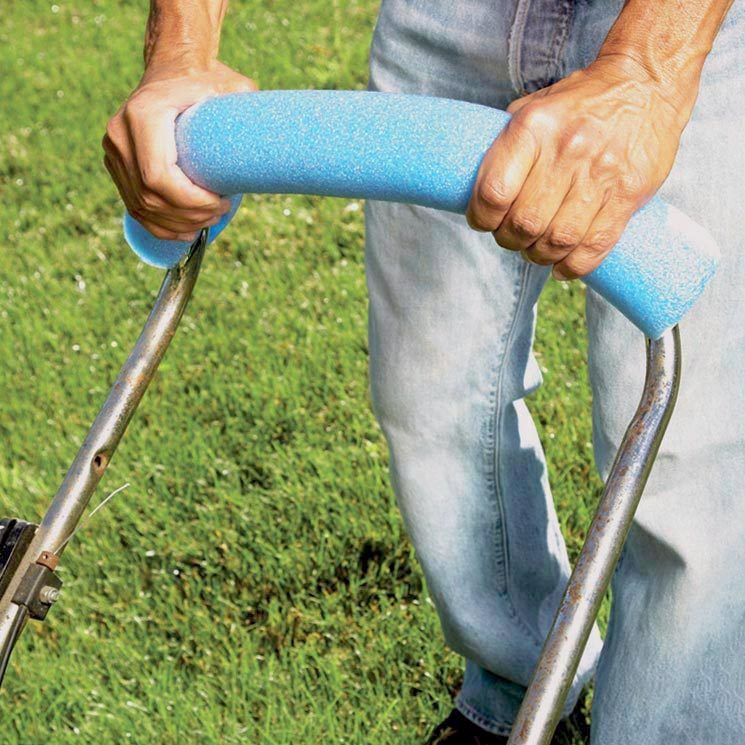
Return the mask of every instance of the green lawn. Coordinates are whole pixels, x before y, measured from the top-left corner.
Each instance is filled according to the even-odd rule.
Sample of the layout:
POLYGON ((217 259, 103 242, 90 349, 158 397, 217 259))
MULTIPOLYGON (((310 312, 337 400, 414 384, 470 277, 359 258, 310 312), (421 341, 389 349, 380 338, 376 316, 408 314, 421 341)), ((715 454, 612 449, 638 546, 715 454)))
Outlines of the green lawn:
MULTIPOLYGON (((63 598, 44 624, 31 624, 18 645, 0 699, 3 743, 415 743, 450 707, 450 691, 459 681, 460 661, 443 646, 436 617, 391 494, 384 441, 370 410, 368 397, 362 212, 354 202, 309 197, 249 197, 231 229, 210 253, 181 329, 93 502, 129 481, 131 487, 115 497, 73 540, 62 564, 63 598)), ((121 205, 101 163, 100 139, 108 117, 138 80, 146 2, 5 0, 0 15, 0 231, 0 513, 37 519, 54 493, 147 314, 162 275, 136 261, 120 237, 121 205)), ((366 0, 234 0, 224 34, 224 59, 266 87, 365 88, 366 57, 377 4, 366 0)), ((531 403, 544 435, 555 497, 574 559, 599 486, 591 464, 582 286, 550 284, 543 300, 538 345, 546 384, 531 403)))

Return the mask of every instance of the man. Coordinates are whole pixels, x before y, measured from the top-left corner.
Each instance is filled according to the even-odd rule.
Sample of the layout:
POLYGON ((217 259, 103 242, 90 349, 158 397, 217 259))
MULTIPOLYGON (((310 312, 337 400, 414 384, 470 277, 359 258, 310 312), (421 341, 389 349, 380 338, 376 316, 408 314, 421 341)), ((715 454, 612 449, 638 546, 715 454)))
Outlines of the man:
MULTIPOLYGON (((614 605, 605 645, 594 632, 573 685, 566 714, 594 673, 593 742, 600 745, 731 744, 745 741, 745 498, 745 401, 741 381, 745 358, 745 264, 737 254, 745 224, 742 206, 745 142, 737 126, 745 113, 745 0, 694 0, 383 0, 371 50, 371 88, 458 98, 507 109, 514 115, 481 164, 466 218, 400 204, 367 204, 366 268, 370 298, 370 363, 374 409, 390 445, 392 482, 449 644, 467 660, 464 682, 452 714, 431 735, 430 743, 504 743, 570 571, 550 496, 542 450, 523 399, 541 380, 531 349, 536 302, 549 273, 562 281, 590 273, 612 248, 633 212, 657 192, 711 230, 724 254, 720 274, 682 327, 686 355, 679 403, 614 581, 614 605)), ((177 167, 172 124, 177 113, 208 95, 256 89, 253 82, 217 62, 220 29, 227 5, 222 0, 153 0, 147 33, 144 77, 109 125, 104 140, 106 163, 130 212, 158 237, 188 239, 229 209, 227 201, 192 184, 177 167)), ((640 393, 644 364, 640 334, 602 299, 587 292, 595 456, 602 475, 606 475, 640 393)))

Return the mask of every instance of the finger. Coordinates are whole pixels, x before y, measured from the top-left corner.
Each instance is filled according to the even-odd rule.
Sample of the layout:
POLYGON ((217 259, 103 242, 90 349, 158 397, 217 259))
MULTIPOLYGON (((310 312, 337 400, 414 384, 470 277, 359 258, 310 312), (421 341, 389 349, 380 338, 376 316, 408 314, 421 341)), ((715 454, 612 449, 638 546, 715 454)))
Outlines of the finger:
POLYGON ((157 224, 165 229, 175 233, 191 233, 199 230, 204 227, 211 227, 217 224, 221 220, 221 216, 217 216, 201 221, 193 221, 185 222, 174 220, 160 213, 154 213, 137 209, 138 214, 141 214, 149 222, 157 224))
POLYGON ((575 182, 570 188, 549 225, 537 241, 525 250, 527 260, 540 265, 550 265, 560 262, 581 243, 599 212, 607 202, 608 190, 586 182, 580 183, 575 182))
POLYGON ((494 234, 497 243, 505 249, 521 251, 526 249, 537 241, 545 232, 562 203, 572 184, 571 175, 564 169, 556 169, 552 163, 544 163, 539 160, 529 174, 516 198, 494 234))
POLYGON ((553 270, 553 275, 556 279, 565 280, 573 279, 585 276, 594 270, 610 252, 621 236, 629 220, 633 214, 633 208, 627 207, 608 202, 598 213, 587 231, 580 244, 561 261, 555 264, 553 270))
POLYGON ((103 161, 111 175, 130 214, 137 213, 149 222, 175 234, 189 234, 204 227, 211 227, 218 223, 224 214, 223 209, 226 205, 228 211, 231 205, 228 199, 216 215, 214 211, 202 210, 188 210, 175 208, 151 192, 143 192, 139 183, 132 184, 132 174, 137 172, 134 167, 128 167, 120 158, 106 155, 103 161))
POLYGON ((226 85, 221 86, 220 93, 249 92, 255 92, 259 90, 257 83, 252 79, 240 75, 231 78, 230 82, 226 85))
POLYGON ((167 213, 143 204, 142 195, 138 194, 129 179, 129 173, 122 163, 116 159, 106 155, 104 159, 104 164, 111 175, 130 214, 134 216, 142 223, 147 222, 152 225, 156 225, 173 236, 178 235, 190 234, 204 227, 211 227, 221 220, 221 216, 214 216, 207 213, 194 216, 186 215, 174 217, 167 213))
POLYGON ((146 122, 138 120, 139 114, 131 113, 130 141, 136 160, 143 192, 151 192, 162 198, 165 202, 177 208, 213 211, 213 215, 222 214, 230 208, 230 201, 193 183, 176 164, 177 154, 174 131, 177 112, 174 108, 172 115, 161 116, 154 120, 150 117, 146 122))
POLYGON ((179 224, 189 228, 202 226, 214 220, 219 221, 230 209, 231 205, 229 200, 224 200, 228 203, 225 205, 221 203, 219 209, 214 210, 175 208, 161 197, 155 193, 147 191, 136 195, 141 211, 148 213, 154 220, 179 224))
POLYGON ((139 202, 131 183, 127 169, 116 156, 112 156, 107 153, 104 157, 104 164, 112 178, 123 202, 130 213, 139 207, 139 202))
POLYGON ((193 242, 199 234, 199 230, 183 232, 175 231, 164 228, 160 225, 149 220, 145 215, 136 212, 130 214, 149 232, 157 238, 164 240, 172 240, 193 242))
POLYGON ((513 203, 538 157, 539 150, 535 137, 522 125, 511 121, 491 146, 481 163, 466 213, 466 217, 470 226, 476 230, 491 231, 497 229, 513 203))

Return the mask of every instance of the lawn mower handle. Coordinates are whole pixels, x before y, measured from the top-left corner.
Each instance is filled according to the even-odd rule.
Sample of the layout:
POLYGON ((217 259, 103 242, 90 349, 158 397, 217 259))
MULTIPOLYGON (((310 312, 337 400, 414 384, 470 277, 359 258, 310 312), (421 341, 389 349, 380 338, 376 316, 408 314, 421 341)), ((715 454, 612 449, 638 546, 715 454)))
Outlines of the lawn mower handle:
MULTIPOLYGON (((241 93, 211 98, 186 111, 176 122, 177 162, 192 181, 225 196, 249 193, 304 193, 409 203, 464 214, 484 154, 511 119, 504 111, 467 102, 427 96, 357 91, 305 91, 241 93)), ((585 283, 616 307, 650 338, 658 338, 663 331, 677 324, 697 299, 716 270, 718 251, 712 236, 682 212, 656 196, 634 214, 619 241, 600 266, 584 278, 585 283)), ((125 237, 143 260, 167 268, 188 249, 188 243, 158 240, 128 215, 125 219, 125 237)), ((240 196, 233 197, 233 211, 210 231, 213 238, 223 229, 237 207, 240 196)))
POLYGON ((679 387, 681 353, 679 329, 676 325, 657 340, 647 340, 646 375, 641 401, 621 443, 576 564, 546 640, 508 741, 508 745, 549 745, 563 708, 581 657, 623 547, 634 516, 674 407, 679 387))

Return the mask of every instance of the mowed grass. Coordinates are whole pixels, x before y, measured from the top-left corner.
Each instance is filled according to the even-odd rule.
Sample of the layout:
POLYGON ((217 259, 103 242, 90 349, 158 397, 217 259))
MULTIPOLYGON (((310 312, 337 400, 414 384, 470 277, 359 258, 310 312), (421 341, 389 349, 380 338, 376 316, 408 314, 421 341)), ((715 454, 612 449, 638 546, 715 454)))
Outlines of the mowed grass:
MULTIPOLYGON (((448 711, 462 664, 446 647, 388 483, 386 447, 368 401, 362 206, 355 201, 286 196, 248 197, 235 223, 211 252, 180 330, 93 502, 130 483, 74 537, 62 564, 63 598, 44 624, 31 624, 19 643, 0 698, 3 743, 416 743, 448 711)), ((5 0, 0 16, 0 231, 0 513, 38 520, 62 478, 149 311, 162 274, 138 263, 120 238, 121 205, 101 163, 100 139, 107 119, 139 78, 145 2, 5 0)), ((267 88, 365 88, 367 53, 377 4, 366 0, 234 0, 224 32, 223 58, 267 88)), ((573 559, 599 488, 591 463, 589 392, 585 376, 584 288, 550 283, 543 299, 537 345, 546 384, 532 401, 550 461, 554 494, 573 559)))

